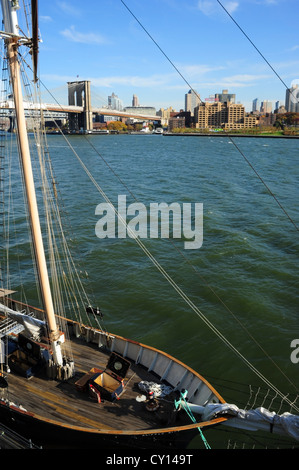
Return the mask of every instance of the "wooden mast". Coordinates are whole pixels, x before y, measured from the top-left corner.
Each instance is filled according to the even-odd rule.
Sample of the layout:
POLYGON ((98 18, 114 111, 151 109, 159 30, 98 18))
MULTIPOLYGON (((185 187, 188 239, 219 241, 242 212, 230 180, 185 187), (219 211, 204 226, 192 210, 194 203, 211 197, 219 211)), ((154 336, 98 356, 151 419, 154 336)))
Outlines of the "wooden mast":
POLYGON ((39 275, 41 291, 50 331, 50 340, 55 364, 60 365, 63 363, 59 339, 60 335, 56 323, 48 273, 42 237, 33 175, 25 117, 20 74, 20 65, 18 59, 19 36, 16 10, 19 8, 18 1, 12 0, 1 0, 5 30, 11 36, 7 41, 7 48, 10 71, 14 97, 19 146, 27 198, 28 208, 31 224, 32 235, 35 251, 37 268, 39 275))

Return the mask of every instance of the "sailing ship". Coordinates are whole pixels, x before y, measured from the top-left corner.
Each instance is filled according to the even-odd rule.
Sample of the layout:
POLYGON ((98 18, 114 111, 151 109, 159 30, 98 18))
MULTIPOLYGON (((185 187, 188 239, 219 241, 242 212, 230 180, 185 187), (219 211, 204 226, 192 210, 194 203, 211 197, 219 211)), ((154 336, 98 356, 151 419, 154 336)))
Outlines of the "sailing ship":
MULTIPOLYGON (((25 188, 35 258, 43 308, 34 307, 17 299, 17 293, 7 288, 1 289, 0 321, 0 357, 1 361, 0 388, 0 422, 44 448, 111 448, 117 446, 121 448, 184 449, 200 430, 223 424, 250 429, 265 429, 298 438, 298 417, 294 415, 277 416, 261 410, 244 413, 235 406, 228 403, 202 375, 167 353, 155 348, 64 316, 53 300, 53 282, 51 286, 45 251, 34 180, 29 142, 26 128, 20 72, 19 46, 29 47, 33 61, 33 81, 37 83, 38 41, 38 6, 36 0, 31 2, 32 24, 32 37, 25 37, 18 25, 19 2, 15 0, 1 0, 4 28, 1 35, 5 43, 15 106, 16 132, 25 188)), ((96 319, 101 317, 101 312, 88 304, 87 310, 96 319)), ((52 268, 59 264, 59 259, 53 259, 52 268)), ((48 235, 53 246, 55 241, 48 235)), ((52 181, 53 190, 56 184, 52 181)))

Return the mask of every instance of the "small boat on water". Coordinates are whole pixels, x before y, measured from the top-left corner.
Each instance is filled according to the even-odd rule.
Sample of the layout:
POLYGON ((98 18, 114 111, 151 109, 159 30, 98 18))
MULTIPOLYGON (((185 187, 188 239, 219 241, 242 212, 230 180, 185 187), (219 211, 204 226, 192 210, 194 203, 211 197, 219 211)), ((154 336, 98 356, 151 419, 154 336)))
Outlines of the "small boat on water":
MULTIPOLYGON (((168 354, 155 348, 64 316, 61 312, 54 308, 53 294, 47 266, 26 128, 21 85, 19 47, 24 46, 31 50, 33 61, 33 81, 37 83, 38 19, 37 1, 31 1, 32 33, 30 39, 22 35, 18 23, 19 1, 1 0, 5 31, 1 32, 6 47, 15 107, 17 136, 35 257, 43 308, 38 308, 19 301, 17 292, 3 288, 0 294, 0 422, 44 448, 109 448, 172 449, 185 448, 201 429, 222 424, 252 428, 260 426, 275 432, 291 434, 293 438, 298 439, 298 418, 294 415, 280 417, 259 412, 248 425, 242 411, 227 403, 208 381, 197 372, 168 354)), ((101 318, 101 311, 88 305, 88 313, 101 318)), ((60 262, 54 258, 53 267, 60 262)), ((36 145, 41 148, 41 139, 36 145)))
POLYGON ((155 134, 159 135, 163 135, 163 134, 164 131, 162 127, 158 127, 154 129, 152 133, 155 134))

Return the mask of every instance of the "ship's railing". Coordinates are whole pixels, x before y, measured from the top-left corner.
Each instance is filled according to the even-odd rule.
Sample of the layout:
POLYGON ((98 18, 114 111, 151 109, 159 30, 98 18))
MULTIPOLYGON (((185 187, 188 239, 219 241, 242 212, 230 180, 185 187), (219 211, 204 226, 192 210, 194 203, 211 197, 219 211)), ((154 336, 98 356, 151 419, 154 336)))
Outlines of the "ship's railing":
POLYGON ((166 353, 146 345, 92 328, 87 327, 74 323, 72 327, 73 333, 77 336, 83 336, 87 342, 95 343, 100 348, 105 347, 111 352, 115 352, 130 360, 136 364, 142 365, 145 369, 157 376, 157 382, 162 381, 173 388, 173 390, 188 390, 188 400, 196 404, 203 404, 225 402, 222 398, 205 379, 190 368, 166 353))
MULTIPOLYGON (((100 348, 104 348, 111 352, 115 352, 130 360, 136 364, 140 364, 147 370, 156 375, 158 381, 162 381, 169 385, 175 390, 188 390, 188 398, 192 403, 203 405, 210 403, 214 403, 225 402, 222 398, 212 386, 199 374, 181 362, 166 353, 149 346, 87 326, 71 320, 65 319, 68 325, 70 337, 72 334, 78 337, 83 337, 87 342, 91 342, 95 344, 100 348)), ((43 311, 29 306, 16 302, 9 305, 12 308, 25 309, 31 312, 36 318, 43 319, 43 311)))
POLYGON ((11 333, 13 333, 17 334, 24 330, 24 326, 10 319, 7 318, 0 322, 0 338, 1 338, 11 333))

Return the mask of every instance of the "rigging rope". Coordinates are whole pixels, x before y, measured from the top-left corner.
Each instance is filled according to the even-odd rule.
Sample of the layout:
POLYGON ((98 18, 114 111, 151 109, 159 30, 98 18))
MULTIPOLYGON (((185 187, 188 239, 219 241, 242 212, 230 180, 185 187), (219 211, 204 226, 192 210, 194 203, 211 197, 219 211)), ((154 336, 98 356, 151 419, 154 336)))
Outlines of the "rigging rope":
MULTIPOLYGON (((230 141, 234 146, 250 167, 254 172, 261 182, 265 187, 267 191, 272 197, 276 202, 280 208, 282 210, 296 230, 299 231, 299 228, 283 206, 278 199, 274 194, 270 188, 259 174, 247 157, 244 154, 236 143, 228 133, 227 135, 225 130, 224 133, 225 136, 226 134, 230 141)), ((202 104, 202 101, 200 97, 190 84, 188 81, 175 65, 173 62, 151 35, 136 16, 126 4, 124 0, 120 0, 121 2, 138 23, 145 32, 154 43, 167 60, 181 77, 188 86, 196 95, 202 104)))
MULTIPOLYGON (((236 316, 215 291, 209 284, 204 277, 190 262, 190 261, 182 252, 177 246, 172 239, 167 239, 178 252, 195 272, 205 283, 207 286, 225 308, 239 324, 265 355, 274 365, 286 379, 291 385, 295 387, 292 381, 286 375, 284 372, 275 362, 264 349, 251 334, 248 329, 244 326, 236 316)), ((115 171, 103 156, 87 137, 84 135, 86 141, 93 149, 102 160, 109 169, 119 181, 127 190, 135 200, 137 203, 138 200, 131 190, 115 171)), ((55 101, 61 108, 60 104, 55 97, 42 81, 39 79, 40 82, 55 101)), ((61 134, 62 134, 71 150, 75 153, 72 147, 57 123, 54 118, 54 121, 61 134)), ((32 69, 29 64, 27 64, 28 68, 32 69)))
MULTIPOLYGON (((175 401, 175 408, 178 409, 181 405, 183 402, 183 407, 186 412, 193 423, 197 423, 197 421, 193 414, 191 409, 190 409, 189 405, 186 400, 186 397, 188 392, 186 391, 185 390, 183 394, 181 391, 179 400, 175 401)), ((198 427, 201 437, 206 448, 207 449, 211 449, 211 448, 203 434, 203 433, 200 427, 198 427)))
MULTIPOLYGON (((149 251, 141 241, 132 231, 118 212, 108 197, 94 178, 73 147, 65 135, 61 132, 62 135, 66 142, 76 157, 90 179, 107 203, 110 204, 116 215, 126 227, 128 231, 147 256, 157 268, 164 277, 190 307, 222 341, 240 357, 258 377, 277 393, 281 398, 285 399, 285 395, 283 394, 269 381, 237 350, 204 315, 193 303, 183 291, 177 285, 149 251)), ((221 302, 247 332, 253 340, 253 338, 248 331, 233 314, 231 311, 219 297, 211 287, 207 284, 208 286, 221 302)), ((261 347, 258 343, 254 340, 272 362, 278 367, 273 360, 261 347)), ((89 143, 101 158, 103 158, 90 141, 86 138, 89 143)), ((294 385, 279 367, 280 371, 285 377, 291 385, 294 385)), ((120 179, 113 169, 112 171, 126 187, 127 187, 120 179)), ((200 275, 198 271, 193 267, 196 273, 200 275)), ((127 188, 131 194, 136 199, 132 192, 127 188)), ((299 408, 295 407, 295 408, 299 413, 299 408)), ((109 167, 111 170, 111 166, 106 163, 109 167)), ((181 253, 177 247, 175 248, 181 253)), ((41 82, 46 89, 45 85, 41 82)))
MULTIPOLYGON (((170 243, 183 258, 186 262, 202 280, 233 318, 237 322, 250 338, 260 349, 263 353, 273 364, 280 372, 292 386, 294 386, 293 382, 289 379, 281 368, 277 365, 273 359, 257 341, 252 335, 246 326, 242 324, 239 319, 225 303, 219 296, 215 290, 207 281, 204 277, 198 270, 190 261, 186 256, 178 247, 174 241, 170 238, 164 240, 170 243)), ((86 140, 96 153, 102 160, 113 174, 126 189, 134 199, 137 203, 139 201, 127 185, 119 176, 103 156, 88 138, 84 136, 86 140)))
MULTIPOLYGON (((69 303, 69 307, 72 313, 79 317, 82 324, 80 305, 85 307, 92 304, 83 285, 65 236, 61 215, 58 204, 56 181, 48 149, 45 131, 41 132, 40 126, 36 124, 34 131, 37 141, 36 149, 39 157, 41 171, 39 174, 43 180, 41 186, 44 190, 44 203, 46 210, 48 229, 48 239, 51 256, 51 269, 56 295, 56 311, 64 312, 62 300, 58 301, 61 291, 58 280, 57 273, 59 271, 61 280, 64 285, 64 291, 69 303), (56 234, 60 235, 61 246, 63 251, 66 266, 64 267, 56 245, 54 233, 53 220, 56 222, 56 234), (52 181, 52 192, 48 183, 52 181), (55 217, 50 216, 50 210, 55 217), (66 277, 66 269, 68 273, 66 277)), ((43 84, 40 79, 37 84, 33 85, 35 92, 35 102, 39 103, 41 115, 40 117, 43 122, 43 115, 39 83, 43 84)), ((93 318, 98 327, 105 331, 107 330, 100 322, 97 316, 93 313, 93 318)), ((32 73, 32 67, 26 62, 25 58, 21 56, 21 63, 26 65, 32 73)), ((87 321, 91 326, 91 321, 89 316, 87 316, 87 321)), ((32 95, 29 98, 33 103, 32 95)), ((21 73, 25 74, 24 68, 21 73)))
MULTIPOLYGON (((285 87, 288 89, 287 85, 274 68, 262 53, 250 38, 237 22, 228 11, 221 2, 220 0, 217 0, 218 3, 232 20, 242 33, 256 50, 258 53, 263 59, 271 69, 285 87)), ((293 95, 294 98, 298 101, 297 97, 293 95)))
MULTIPOLYGON (((70 147, 87 175, 104 199, 111 207, 118 218, 126 228, 131 238, 133 238, 146 255, 156 267, 158 270, 179 295, 189 306, 195 313, 218 337, 225 344, 237 355, 238 355, 247 366, 265 383, 271 388, 276 391, 279 396, 284 399, 290 404, 291 404, 284 394, 277 389, 270 381, 248 361, 209 320, 182 290, 146 247, 140 238, 136 237, 135 233, 126 222, 122 216, 114 206, 109 198, 95 179, 80 157, 64 134, 62 135, 70 147)), ((295 407, 296 411, 299 412, 299 408, 295 407)))
MULTIPOLYGON (((180 296, 201 319, 235 354, 237 354, 256 375, 271 388, 276 391, 277 394, 291 405, 299 412, 299 409, 293 404, 265 377, 225 338, 222 334, 205 316, 198 308, 180 288, 145 246, 141 240, 140 240, 126 223, 126 222, 118 212, 108 197, 94 178, 86 166, 68 140, 64 134, 62 134, 64 138, 86 173, 92 182, 106 201, 112 208, 120 221, 126 226, 127 230, 130 234, 131 238, 134 238, 136 242, 164 277, 180 296)), ((177 70, 174 65, 141 24, 139 21, 128 8, 126 4, 121 0, 121 1, 142 27, 173 66, 177 70)), ((263 180, 254 169, 251 164, 252 168, 263 183, 265 184, 263 180)), ((235 146, 244 157, 245 157, 236 144, 233 142, 235 146)), ((186 83, 192 88, 179 71, 178 71, 186 83)), ((267 186, 267 190, 271 192, 267 186)), ((284 210, 281 205, 279 206, 284 210)), ((247 158, 246 161, 249 163, 247 158)))

